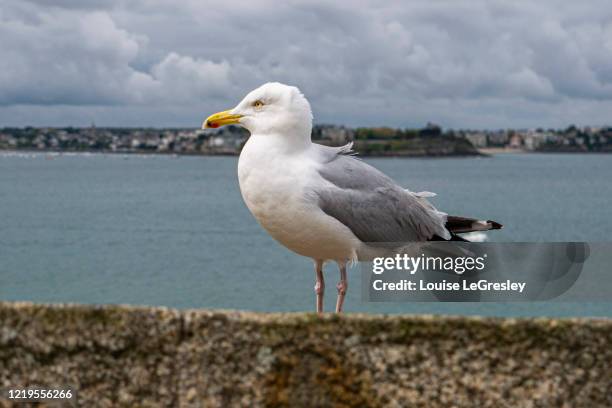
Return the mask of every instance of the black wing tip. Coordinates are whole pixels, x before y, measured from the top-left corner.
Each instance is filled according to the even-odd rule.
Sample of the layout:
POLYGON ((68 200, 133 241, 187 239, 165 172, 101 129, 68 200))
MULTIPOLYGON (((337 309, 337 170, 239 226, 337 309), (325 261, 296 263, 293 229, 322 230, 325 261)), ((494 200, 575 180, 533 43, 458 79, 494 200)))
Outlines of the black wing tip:
POLYGON ((491 230, 500 229, 504 228, 503 227, 503 225, 495 221, 489 220, 487 220, 487 224, 488 222, 491 226, 491 230))

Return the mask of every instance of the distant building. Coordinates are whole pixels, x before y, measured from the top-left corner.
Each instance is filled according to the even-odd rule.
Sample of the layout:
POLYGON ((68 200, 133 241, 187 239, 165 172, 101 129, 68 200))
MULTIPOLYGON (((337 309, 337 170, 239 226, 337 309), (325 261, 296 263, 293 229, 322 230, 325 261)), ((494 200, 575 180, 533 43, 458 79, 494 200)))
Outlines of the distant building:
POLYGON ((471 142, 474 146, 478 148, 482 148, 487 147, 488 141, 487 135, 483 132, 467 132, 464 137, 471 142))

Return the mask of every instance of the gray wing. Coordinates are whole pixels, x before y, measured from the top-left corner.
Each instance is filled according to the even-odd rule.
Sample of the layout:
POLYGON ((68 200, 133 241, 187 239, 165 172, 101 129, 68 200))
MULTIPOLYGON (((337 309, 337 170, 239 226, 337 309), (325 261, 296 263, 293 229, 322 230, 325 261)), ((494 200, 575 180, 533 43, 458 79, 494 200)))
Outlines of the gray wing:
POLYGON ((445 238, 451 237, 444 226, 447 215, 438 211, 425 199, 402 188, 381 172, 361 160, 345 155, 351 147, 333 149, 321 146, 320 152, 323 162, 318 170, 321 177, 328 182, 315 188, 319 206, 326 214, 335 218, 345 225, 363 242, 393 242, 424 241, 435 235, 445 238))

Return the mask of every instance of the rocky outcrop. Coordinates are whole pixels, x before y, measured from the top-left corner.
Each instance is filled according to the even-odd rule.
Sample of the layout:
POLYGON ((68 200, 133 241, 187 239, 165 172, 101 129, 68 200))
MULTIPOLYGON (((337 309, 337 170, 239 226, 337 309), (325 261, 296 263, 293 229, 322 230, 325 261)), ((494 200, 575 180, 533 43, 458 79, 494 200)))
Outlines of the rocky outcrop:
MULTIPOLYGON (((521 407, 557 406, 582 407, 612 406, 612 322, 607 320, 499 319, 351 315, 318 317, 311 314, 264 314, 212 311, 180 311, 161 308, 105 307, 0 303, 0 385, 6 389, 37 385, 47 387, 69 386, 76 390, 79 406, 219 406, 324 406, 521 407)), ((10 405, 7 399, 1 400, 0 406, 10 405)))

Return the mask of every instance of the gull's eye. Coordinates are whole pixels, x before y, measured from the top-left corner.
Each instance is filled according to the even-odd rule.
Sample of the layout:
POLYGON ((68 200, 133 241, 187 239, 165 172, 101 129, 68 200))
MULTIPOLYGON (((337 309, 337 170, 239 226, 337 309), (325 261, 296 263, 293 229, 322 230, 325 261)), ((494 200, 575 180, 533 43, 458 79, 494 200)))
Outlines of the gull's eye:
POLYGON ((257 100, 252 103, 252 106, 256 108, 260 108, 264 106, 264 104, 261 100, 257 100))

